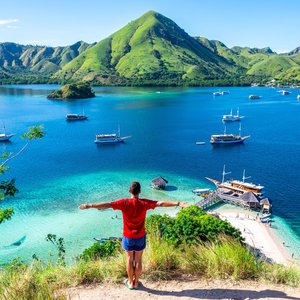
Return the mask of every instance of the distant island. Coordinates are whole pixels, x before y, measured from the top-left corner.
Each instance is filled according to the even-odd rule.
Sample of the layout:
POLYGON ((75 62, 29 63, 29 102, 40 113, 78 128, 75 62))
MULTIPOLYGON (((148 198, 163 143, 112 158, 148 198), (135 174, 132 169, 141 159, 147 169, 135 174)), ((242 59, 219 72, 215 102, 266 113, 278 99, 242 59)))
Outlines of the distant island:
POLYGON ((90 44, 80 41, 73 45, 64 47, 55 47, 23 45, 12 43, 0 43, 0 84, 19 83, 68 83, 76 81, 84 81, 94 85, 153 86, 221 86, 232 85, 239 86, 255 84, 276 86, 281 85, 300 86, 300 47, 284 54, 277 54, 268 47, 262 49, 236 46, 231 48, 226 47, 222 42, 201 37, 191 37, 172 20, 154 11, 150 11, 145 14, 98 43, 90 44))
POLYGON ((56 90, 50 93, 47 97, 49 99, 57 99, 61 100, 74 99, 79 99, 90 98, 95 97, 95 93, 92 90, 89 84, 81 82, 67 84, 56 90))

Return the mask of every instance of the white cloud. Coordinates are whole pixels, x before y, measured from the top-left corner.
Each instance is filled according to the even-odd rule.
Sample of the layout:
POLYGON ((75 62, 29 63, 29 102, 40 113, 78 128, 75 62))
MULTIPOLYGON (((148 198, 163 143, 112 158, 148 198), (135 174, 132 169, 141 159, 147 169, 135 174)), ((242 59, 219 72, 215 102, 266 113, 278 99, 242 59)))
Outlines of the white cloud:
POLYGON ((19 19, 3 19, 1 20, 0 18, 0 27, 3 26, 7 26, 5 27, 11 26, 11 25, 19 22, 19 19))

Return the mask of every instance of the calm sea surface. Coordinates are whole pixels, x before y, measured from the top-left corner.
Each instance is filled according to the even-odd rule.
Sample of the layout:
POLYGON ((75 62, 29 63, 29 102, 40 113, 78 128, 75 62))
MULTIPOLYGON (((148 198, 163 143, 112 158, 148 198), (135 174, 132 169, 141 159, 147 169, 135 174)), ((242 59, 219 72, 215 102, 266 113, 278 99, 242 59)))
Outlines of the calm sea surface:
MULTIPOLYGON (((266 194, 272 201, 275 218, 274 227, 278 235, 284 240, 296 257, 300 258, 300 181, 300 103, 296 98, 300 90, 290 89, 291 95, 282 96, 275 88, 226 88, 231 94, 213 97, 214 88, 165 89, 161 88, 95 88, 97 98, 71 101, 50 101, 46 99, 47 94, 58 86, 48 85, 21 85, 17 86, 0 86, 0 121, 4 121, 7 132, 18 133, 9 143, 0 143, 0 152, 17 152, 25 143, 19 136, 30 126, 43 124, 47 135, 41 140, 32 142, 25 152, 9 163, 11 169, 5 176, 16 177, 19 191, 14 199, 1 203, 2 207, 15 206, 15 214, 13 219, 0 225, 0 264, 18 256, 28 261, 33 254, 47 260, 55 249, 44 239, 49 232, 65 239, 68 259, 80 254, 84 248, 92 244, 95 237, 122 236, 121 215, 111 210, 103 212, 93 210, 81 211, 77 208, 81 203, 113 200, 128 196, 128 188, 131 181, 138 180, 142 183, 142 196, 158 200, 165 199, 186 201, 192 203, 198 200, 191 192, 192 188, 213 187, 204 177, 220 179, 224 163, 232 178, 241 179, 244 168, 253 182, 264 185, 266 194), (212 146, 209 142, 210 134, 223 133, 222 115, 229 113, 232 108, 234 113, 238 107, 245 117, 242 122, 242 134, 252 136, 243 145, 212 146), (122 135, 133 136, 123 144, 99 146, 94 143, 95 134, 116 132, 120 125, 122 135), (160 175, 169 180, 169 188, 165 191, 157 191, 150 189, 151 179, 160 175), (89 116, 88 121, 67 123, 64 116, 68 113, 83 113, 89 116), (248 100, 250 93, 263 96, 258 100, 248 100), (11 245, 23 237, 24 242, 19 245, 11 245), (205 141, 206 145, 196 145, 195 141, 205 141)), ((238 133, 239 123, 227 124, 227 133, 238 133)))

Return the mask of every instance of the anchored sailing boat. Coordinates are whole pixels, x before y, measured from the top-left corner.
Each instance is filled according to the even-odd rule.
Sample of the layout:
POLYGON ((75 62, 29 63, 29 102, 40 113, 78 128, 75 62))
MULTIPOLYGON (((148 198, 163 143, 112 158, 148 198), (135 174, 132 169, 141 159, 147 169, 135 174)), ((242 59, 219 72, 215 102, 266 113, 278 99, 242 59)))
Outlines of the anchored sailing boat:
POLYGON ((229 134, 226 133, 226 126, 225 126, 223 134, 211 135, 210 143, 213 144, 225 144, 240 143, 245 142, 243 141, 250 137, 250 135, 246 136, 241 136, 241 126, 240 124, 239 131, 239 135, 229 134))
POLYGON ((5 133, 0 133, 0 141, 7 141, 16 134, 7 134, 6 131, 5 125, 3 122, 4 132, 5 133))
POLYGON ((225 188, 238 193, 242 194, 246 192, 251 192, 260 197, 263 193, 264 186, 251 183, 245 182, 245 180, 251 178, 250 176, 248 177, 245 176, 245 169, 243 172, 243 176, 242 181, 238 180, 231 179, 229 180, 225 180, 225 176, 231 173, 232 172, 226 172, 225 170, 225 166, 224 164, 222 175, 222 180, 221 182, 217 180, 206 177, 206 179, 207 179, 215 184, 217 188, 225 188))
POLYGON ((85 120, 89 119, 88 118, 86 115, 82 114, 67 114, 66 116, 66 120, 69 121, 85 120))
POLYGON ((128 136, 122 137, 120 135, 120 126, 117 133, 103 134, 97 134, 96 136, 95 143, 105 144, 106 143, 119 143, 124 142, 124 140, 131 137, 132 136, 128 136))
POLYGON ((233 115, 232 108, 230 114, 226 115, 223 115, 222 121, 225 122, 230 121, 228 122, 236 121, 240 121, 243 117, 244 119, 244 116, 240 116, 239 113, 239 109, 238 107, 236 115, 233 115))

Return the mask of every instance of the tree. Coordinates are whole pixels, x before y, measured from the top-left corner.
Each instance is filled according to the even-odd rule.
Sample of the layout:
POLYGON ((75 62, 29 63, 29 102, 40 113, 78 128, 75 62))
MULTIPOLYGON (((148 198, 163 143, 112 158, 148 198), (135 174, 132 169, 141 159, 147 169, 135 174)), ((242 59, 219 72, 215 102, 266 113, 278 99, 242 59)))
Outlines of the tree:
MULTIPOLYGON (((5 172, 9 170, 8 162, 20 155, 28 146, 32 140, 43 138, 44 134, 43 126, 39 125, 40 126, 34 126, 29 128, 27 132, 22 135, 22 138, 27 140, 25 144, 17 153, 8 153, 4 152, 0 157, 1 162, 0 165, 0 176, 3 176, 5 172)), ((0 181, 0 201, 6 200, 7 198, 12 197, 18 192, 18 190, 15 185, 15 178, 11 179, 7 179, 0 181)), ((2 209, 0 206, 0 224, 6 220, 10 220, 12 216, 14 212, 13 207, 2 209)))

